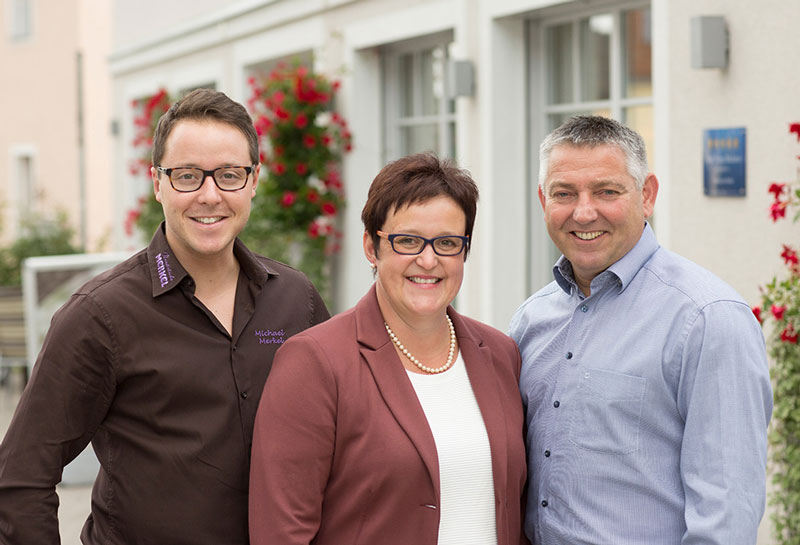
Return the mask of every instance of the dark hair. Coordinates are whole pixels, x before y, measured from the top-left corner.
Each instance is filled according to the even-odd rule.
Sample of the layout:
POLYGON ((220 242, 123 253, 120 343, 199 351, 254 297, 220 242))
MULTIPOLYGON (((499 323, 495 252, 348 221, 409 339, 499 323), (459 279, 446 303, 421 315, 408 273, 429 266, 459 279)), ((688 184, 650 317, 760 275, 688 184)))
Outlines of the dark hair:
POLYGON ((579 147, 593 147, 603 145, 610 145, 618 147, 625 154, 628 173, 633 177, 639 189, 643 187, 648 171, 648 167, 645 143, 642 137, 638 133, 616 121, 607 117, 582 115, 571 117, 547 136, 540 145, 539 174, 539 185, 544 190, 544 185, 548 172, 550 155, 554 147, 561 145, 567 145, 579 147))
MULTIPOLYGON (((361 218, 367 232, 371 237, 377 255, 380 240, 377 234, 384 224, 390 212, 412 204, 424 202, 440 196, 445 196, 454 200, 464 212, 466 220, 465 234, 471 238, 477 209, 478 189, 469 172, 459 168, 450 160, 440 160, 434 153, 421 153, 403 157, 384 166, 373 181, 368 192, 367 201, 362 210, 361 218)), ((464 254, 465 260, 469 249, 468 246, 464 254)))
POLYGON ((169 135, 177 122, 184 120, 215 121, 231 125, 239 129, 248 141, 250 160, 254 165, 259 163, 258 137, 251 118, 246 109, 223 93, 208 89, 196 89, 174 103, 165 114, 161 115, 154 133, 152 159, 154 166, 158 166, 166 152, 166 143, 169 135))

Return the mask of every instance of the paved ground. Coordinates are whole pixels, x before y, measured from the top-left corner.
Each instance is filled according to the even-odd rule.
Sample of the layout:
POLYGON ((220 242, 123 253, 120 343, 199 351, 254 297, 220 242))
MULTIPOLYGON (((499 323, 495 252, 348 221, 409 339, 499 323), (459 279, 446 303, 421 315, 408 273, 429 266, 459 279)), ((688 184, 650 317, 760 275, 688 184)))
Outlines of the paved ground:
MULTIPOLYGON (((90 510, 91 486, 87 485, 58 486, 58 494, 60 498, 59 518, 62 545, 81 545, 79 536, 82 527, 90 510)), ((3 437, 10 421, 22 390, 22 379, 20 374, 12 373, 7 384, 0 388, 0 437, 3 437)))

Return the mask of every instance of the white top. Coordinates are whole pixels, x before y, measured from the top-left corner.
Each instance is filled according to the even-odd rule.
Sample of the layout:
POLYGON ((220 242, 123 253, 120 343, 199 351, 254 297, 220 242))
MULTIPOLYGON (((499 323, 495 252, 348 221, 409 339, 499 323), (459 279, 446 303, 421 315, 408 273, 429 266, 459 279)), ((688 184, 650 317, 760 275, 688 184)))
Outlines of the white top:
POLYGON ((441 497, 438 545, 497 545, 494 489, 490 446, 484 422, 467 375, 463 360, 460 352, 452 368, 437 375, 424 375, 407 371, 427 419, 435 441, 439 463, 441 497))

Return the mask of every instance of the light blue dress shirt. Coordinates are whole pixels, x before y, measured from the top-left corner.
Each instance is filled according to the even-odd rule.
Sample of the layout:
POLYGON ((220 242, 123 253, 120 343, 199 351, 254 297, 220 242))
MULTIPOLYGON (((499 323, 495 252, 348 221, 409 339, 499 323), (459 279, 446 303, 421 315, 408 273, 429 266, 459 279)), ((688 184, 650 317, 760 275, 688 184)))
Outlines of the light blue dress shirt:
POLYGON ((525 531, 535 544, 635 544, 639 545, 754 544, 765 505, 766 430, 772 411, 772 394, 762 332, 748 305, 727 284, 699 266, 659 246, 650 226, 646 224, 641 239, 629 253, 591 281, 591 295, 585 298, 573 280, 570 263, 562 256, 554 268, 555 280, 528 299, 514 315, 509 331, 520 347, 523 361, 520 387, 526 411, 529 485, 525 531))

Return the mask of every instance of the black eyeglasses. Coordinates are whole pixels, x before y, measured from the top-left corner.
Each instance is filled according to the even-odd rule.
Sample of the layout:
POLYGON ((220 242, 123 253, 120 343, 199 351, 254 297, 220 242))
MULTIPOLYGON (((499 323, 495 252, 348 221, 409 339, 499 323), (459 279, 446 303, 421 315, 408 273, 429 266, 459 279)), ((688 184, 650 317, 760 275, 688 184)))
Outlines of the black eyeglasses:
POLYGON ((430 239, 416 235, 406 234, 388 234, 382 231, 377 231, 378 236, 389 240, 393 250, 397 253, 403 255, 417 255, 423 252, 426 245, 430 244, 436 254, 442 256, 452 256, 459 255, 469 244, 469 237, 455 235, 434 237, 430 239))
POLYGON ((254 170, 254 166, 227 166, 209 170, 191 167, 164 168, 157 165, 156 170, 163 173, 169 178, 171 186, 178 192, 192 192, 198 190, 203 184, 206 177, 211 176, 219 189, 223 191, 237 191, 245 187, 249 176, 254 170))

